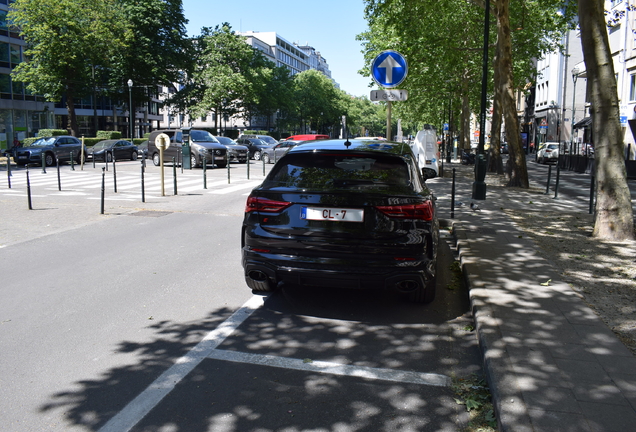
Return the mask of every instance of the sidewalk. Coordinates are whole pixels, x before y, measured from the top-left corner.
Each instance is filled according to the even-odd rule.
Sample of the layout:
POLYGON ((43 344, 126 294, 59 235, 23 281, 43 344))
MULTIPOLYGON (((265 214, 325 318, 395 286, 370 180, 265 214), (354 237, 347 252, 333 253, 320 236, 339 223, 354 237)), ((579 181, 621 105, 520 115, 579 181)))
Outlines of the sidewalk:
MULTIPOLYGON (((539 212, 543 205, 553 211, 561 206, 564 211, 577 207, 586 212, 581 203, 565 200, 553 200, 537 192, 541 186, 537 185, 529 192, 488 185, 485 201, 471 201, 473 179, 456 174, 456 200, 465 204, 455 208, 455 218, 450 221, 454 227, 461 264, 470 290, 470 298, 484 360, 484 368, 494 400, 500 430, 513 432, 540 431, 609 431, 623 432, 636 430, 636 359, 615 335, 569 286, 550 263, 542 257, 539 249, 511 220, 503 210, 509 208, 539 212), (471 210, 470 202, 478 204, 480 211, 471 210)), ((429 181, 429 186, 437 197, 440 218, 450 218, 451 173, 453 168, 464 173, 474 168, 445 163, 446 177, 429 181)))

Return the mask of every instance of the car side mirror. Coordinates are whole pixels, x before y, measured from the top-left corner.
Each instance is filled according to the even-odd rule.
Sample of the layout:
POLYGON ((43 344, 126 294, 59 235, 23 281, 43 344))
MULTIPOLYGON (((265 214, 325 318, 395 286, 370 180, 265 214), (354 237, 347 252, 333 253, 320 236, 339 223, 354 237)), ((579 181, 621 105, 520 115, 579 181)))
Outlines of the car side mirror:
POLYGON ((437 173, 434 169, 428 168, 422 168, 422 176, 424 180, 424 181, 437 177, 437 173))

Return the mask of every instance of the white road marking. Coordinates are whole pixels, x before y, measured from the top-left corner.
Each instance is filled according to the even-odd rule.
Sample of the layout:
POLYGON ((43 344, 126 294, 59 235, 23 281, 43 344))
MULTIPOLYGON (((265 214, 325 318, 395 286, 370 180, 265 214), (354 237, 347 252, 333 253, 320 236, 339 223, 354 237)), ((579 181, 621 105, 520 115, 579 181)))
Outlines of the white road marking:
POLYGON ((121 432, 128 431, 142 419, 184 378, 197 366, 244 321, 263 304, 265 297, 261 296, 253 296, 239 309, 231 316, 214 330, 208 333, 201 342, 185 355, 177 360, 175 364, 167 370, 122 410, 104 425, 98 432, 121 432))
POLYGON ((447 387, 451 385, 451 378, 445 375, 378 368, 348 365, 322 361, 310 361, 272 356, 220 350, 215 349, 209 354, 208 358, 228 361, 304 371, 377 380, 390 381, 423 385, 447 387))

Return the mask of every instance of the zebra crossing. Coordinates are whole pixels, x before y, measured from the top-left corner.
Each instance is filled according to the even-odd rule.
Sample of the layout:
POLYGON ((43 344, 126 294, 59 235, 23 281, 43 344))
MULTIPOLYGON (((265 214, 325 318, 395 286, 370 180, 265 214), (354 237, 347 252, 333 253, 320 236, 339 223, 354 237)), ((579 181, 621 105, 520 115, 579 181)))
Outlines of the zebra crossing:
MULTIPOLYGON (((102 184, 102 175, 107 200, 140 200, 142 195, 141 171, 122 170, 117 166, 116 175, 112 168, 108 171, 87 167, 83 170, 65 167, 59 171, 59 181, 56 169, 48 169, 46 174, 39 169, 29 169, 29 186, 33 197, 55 196, 60 197, 84 197, 88 199, 100 199, 102 184)), ((238 172, 228 182, 227 169, 207 170, 205 181, 202 170, 187 170, 182 173, 178 168, 177 173, 177 194, 199 193, 203 194, 222 195, 234 193, 242 193, 246 195, 256 186, 262 182, 263 176, 259 171, 248 180, 244 169, 234 169, 238 172)), ((27 169, 11 170, 11 176, 8 176, 6 171, 1 173, 4 178, 0 179, 0 196, 12 196, 23 197, 27 196, 27 169)), ((148 167, 143 177, 144 193, 145 197, 161 198, 161 174, 158 168, 148 167)), ((164 169, 164 190, 166 196, 174 195, 174 174, 171 166, 164 169)))

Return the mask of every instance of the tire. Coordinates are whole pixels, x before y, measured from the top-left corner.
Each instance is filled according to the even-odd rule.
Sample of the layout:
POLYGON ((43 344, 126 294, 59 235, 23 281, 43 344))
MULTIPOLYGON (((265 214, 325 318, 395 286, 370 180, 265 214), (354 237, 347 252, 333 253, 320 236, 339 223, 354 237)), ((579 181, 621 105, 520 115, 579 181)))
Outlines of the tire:
POLYGON ((161 164, 160 157, 159 153, 154 153, 152 156, 152 160, 154 165, 156 166, 160 166, 161 164))
POLYGON ((263 153, 262 158, 263 162, 267 164, 270 163, 270 157, 267 153, 263 153))
POLYGON ((53 154, 51 153, 46 153, 45 156, 45 165, 49 167, 54 165, 55 163, 55 158, 53 154))
POLYGON ((191 152, 190 159, 191 168, 195 168, 199 167, 199 163, 197 158, 195 154, 191 152))
POLYGON ((419 288, 412 292, 408 294, 408 300, 413 303, 419 303, 424 304, 432 302, 434 300, 436 293, 436 277, 427 282, 425 286, 419 288))
POLYGON ((106 162, 112 162, 113 160, 113 156, 111 152, 106 152, 105 155, 106 162))
POLYGON ((138 155, 137 151, 133 151, 131 154, 131 159, 132 161, 136 161, 138 159, 138 155))
POLYGON ((254 160, 258 161, 261 160, 261 156, 262 156, 260 151, 256 151, 253 156, 254 160))

